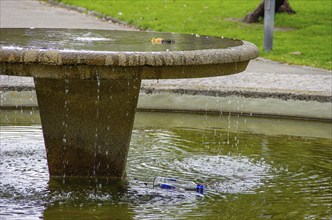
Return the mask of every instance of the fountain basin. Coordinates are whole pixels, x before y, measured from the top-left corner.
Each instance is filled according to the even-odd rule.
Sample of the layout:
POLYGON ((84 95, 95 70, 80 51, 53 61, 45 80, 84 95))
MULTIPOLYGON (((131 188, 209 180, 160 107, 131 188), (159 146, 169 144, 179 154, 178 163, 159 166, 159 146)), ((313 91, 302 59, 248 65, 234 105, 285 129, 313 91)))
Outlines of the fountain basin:
POLYGON ((0 74, 7 75, 30 76, 38 78, 61 78, 96 79, 96 72, 100 71, 99 79, 114 79, 131 77, 130 73, 139 71, 142 79, 190 78, 216 76, 231 74, 243 71, 250 60, 255 58, 259 55, 256 46, 251 43, 239 40, 216 37, 150 32, 124 31, 82 30, 58 29, 1 29, 1 52, 0 61, 2 65, 0 74), (173 39, 176 43, 153 45, 150 41, 155 35, 167 39, 173 39), (69 66, 73 68, 65 68, 69 66))
POLYGON ((232 216, 238 219, 256 219, 264 215, 283 217, 292 215, 296 219, 302 219, 309 215, 318 218, 331 218, 331 169, 330 162, 331 124, 325 122, 259 118, 253 117, 166 113, 144 113, 140 112, 136 114, 126 170, 127 178, 122 188, 103 179, 77 178, 56 181, 48 176, 47 163, 38 111, 17 111, 0 111, 1 128, 0 133, 1 144, 0 160, 3 178, 0 187, 0 199, 4 211, 0 213, 3 218, 65 218, 107 218, 111 217, 123 219, 125 215, 130 219, 144 219, 148 216, 154 219, 173 219, 176 212, 178 218, 200 218, 204 215, 211 219, 216 219, 221 216, 220 209, 223 216, 232 216), (153 177, 163 175, 206 183, 207 189, 203 199, 188 191, 184 193, 152 188, 153 177))
POLYGON ((142 79, 196 78, 234 74, 244 70, 250 60, 258 56, 256 46, 248 42, 220 37, 148 32, 58 29, 1 29, 0 44, 0 75, 32 76, 34 79, 44 138, 47 151, 48 167, 51 176, 78 176, 123 177, 140 87, 142 79), (172 43, 160 44, 150 43, 153 37, 165 39, 170 39, 172 43))

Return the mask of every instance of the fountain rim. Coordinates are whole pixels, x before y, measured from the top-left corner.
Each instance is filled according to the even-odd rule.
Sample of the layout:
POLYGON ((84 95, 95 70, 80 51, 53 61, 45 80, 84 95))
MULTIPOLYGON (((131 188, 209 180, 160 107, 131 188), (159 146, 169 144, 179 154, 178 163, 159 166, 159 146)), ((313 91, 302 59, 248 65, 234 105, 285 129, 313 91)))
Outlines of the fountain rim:
POLYGON ((178 51, 102 51, 84 50, 44 48, 42 49, 10 46, 4 45, 0 45, 0 63, 32 64, 53 65, 83 65, 106 66, 122 67, 149 66, 187 66, 219 64, 223 64, 248 61, 258 57, 258 50, 255 44, 241 40, 242 45, 232 47, 217 49, 188 50, 178 51))

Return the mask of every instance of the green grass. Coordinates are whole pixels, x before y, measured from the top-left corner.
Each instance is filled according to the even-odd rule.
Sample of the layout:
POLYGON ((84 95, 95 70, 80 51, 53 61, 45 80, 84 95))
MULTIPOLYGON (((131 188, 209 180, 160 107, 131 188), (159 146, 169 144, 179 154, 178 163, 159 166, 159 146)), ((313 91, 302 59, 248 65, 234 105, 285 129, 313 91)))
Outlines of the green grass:
POLYGON ((328 69, 332 70, 332 41, 331 36, 332 32, 331 28, 332 24, 332 1, 328 0, 290 0, 290 4, 297 13, 295 15, 277 14, 275 18, 275 27, 288 29, 274 32, 274 42, 273 51, 269 52, 263 52, 263 22, 256 24, 245 24, 239 21, 243 17, 254 9, 262 0, 223 0, 207 1, 153 0, 139 1, 85 0, 57 0, 70 5, 81 6, 124 21, 132 25, 145 29, 168 32, 189 33, 196 33, 203 35, 223 36, 242 39, 255 43, 258 47, 260 51, 260 56, 270 59, 292 64, 305 65, 328 69), (292 52, 300 52, 300 54, 292 54, 292 52))

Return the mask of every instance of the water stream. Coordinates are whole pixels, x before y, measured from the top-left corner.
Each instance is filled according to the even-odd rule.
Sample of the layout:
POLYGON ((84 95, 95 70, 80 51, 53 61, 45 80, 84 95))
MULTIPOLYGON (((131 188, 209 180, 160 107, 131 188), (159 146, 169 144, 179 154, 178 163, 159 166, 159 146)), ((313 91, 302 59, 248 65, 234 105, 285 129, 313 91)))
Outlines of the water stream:
POLYGON ((36 219, 40 218, 51 219, 147 219, 330 219, 332 202, 332 170, 331 123, 256 118, 226 115, 222 116, 155 113, 137 113, 127 163, 127 181, 89 179, 65 180, 49 179, 46 157, 38 111, 7 111, 1 110, 0 115, 1 122, 0 133, 1 148, 0 155, 0 219, 36 219), (206 184, 205 194, 201 195, 193 192, 153 189, 151 185, 154 177, 159 175, 192 180, 206 184))

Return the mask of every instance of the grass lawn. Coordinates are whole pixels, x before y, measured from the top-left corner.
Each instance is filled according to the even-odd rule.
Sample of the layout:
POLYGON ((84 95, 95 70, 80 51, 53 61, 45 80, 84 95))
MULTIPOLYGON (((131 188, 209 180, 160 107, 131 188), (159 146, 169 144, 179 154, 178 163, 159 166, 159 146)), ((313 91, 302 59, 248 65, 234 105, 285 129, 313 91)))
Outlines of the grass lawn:
POLYGON ((205 1, 155 0, 118 1, 108 0, 57 0, 67 4, 83 7, 125 21, 130 24, 144 29, 148 29, 157 31, 187 33, 196 33, 203 35, 223 36, 242 39, 255 43, 259 47, 261 57, 293 64, 304 65, 328 69, 332 69, 332 1, 330 0, 290 0, 290 4, 297 13, 295 15, 277 14, 275 18, 274 46, 273 51, 267 53, 263 51, 263 22, 255 24, 246 24, 238 21, 254 9, 262 0, 209 0, 205 1))

